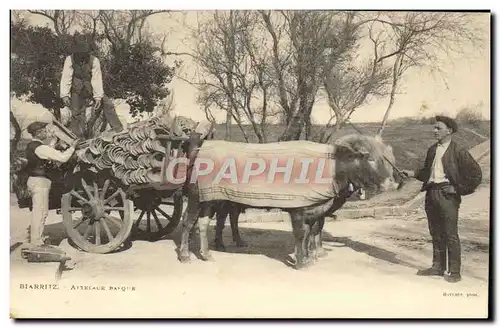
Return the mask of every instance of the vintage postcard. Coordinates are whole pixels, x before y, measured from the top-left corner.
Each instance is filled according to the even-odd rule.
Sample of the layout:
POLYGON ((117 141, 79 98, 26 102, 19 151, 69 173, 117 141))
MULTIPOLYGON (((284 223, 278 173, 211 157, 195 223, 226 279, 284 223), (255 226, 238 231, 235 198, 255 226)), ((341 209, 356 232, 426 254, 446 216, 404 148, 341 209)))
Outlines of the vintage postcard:
POLYGON ((490 11, 206 10, 32 10, 10 11, 10 314, 13 319, 42 318, 470 318, 490 318, 490 244, 491 16, 490 11))

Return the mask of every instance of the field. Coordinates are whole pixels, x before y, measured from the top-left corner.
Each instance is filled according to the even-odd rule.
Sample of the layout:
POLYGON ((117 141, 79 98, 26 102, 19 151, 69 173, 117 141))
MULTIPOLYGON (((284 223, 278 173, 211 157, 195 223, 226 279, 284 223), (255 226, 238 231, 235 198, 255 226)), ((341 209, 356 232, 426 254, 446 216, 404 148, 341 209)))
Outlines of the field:
MULTIPOLYGON (((424 124, 401 120, 398 122, 387 125, 384 131, 383 138, 386 143, 392 146, 396 160, 396 166, 400 169, 414 170, 420 168, 424 163, 427 150, 435 141, 433 134, 433 124, 424 124)), ((389 206, 400 205, 410 200, 420 192, 421 182, 411 179, 405 185, 402 189, 397 191, 375 196, 367 194, 367 200, 361 201, 354 196, 342 207, 346 209, 373 206, 389 206)), ((459 131, 453 136, 454 140, 469 150, 490 138, 490 121, 482 121, 474 125, 469 124, 459 125, 459 131)), ((356 128, 364 134, 375 134, 379 127, 379 123, 355 123, 356 128)), ((269 142, 276 141, 286 126, 280 125, 269 125, 267 129, 269 142)), ((232 129, 231 141, 245 142, 244 136, 236 125, 232 129)), ((358 133, 352 126, 348 125, 335 134, 333 140, 337 137, 352 133, 358 133)), ((225 133, 225 125, 220 123, 216 128, 215 139, 224 139, 225 133)), ((257 138, 254 137, 252 127, 248 125, 243 127, 252 142, 257 142, 257 138)))
MULTIPOLYGON (((383 138, 385 142, 393 147, 394 155, 396 159, 396 166, 400 169, 409 169, 414 170, 422 166, 424 161, 426 152, 429 146, 435 142, 433 135, 433 125, 416 123, 409 120, 400 120, 397 122, 389 123, 384 132, 383 138)), ((460 125, 459 131, 454 136, 455 140, 469 150, 484 141, 490 137, 490 121, 483 121, 473 125, 460 125)), ((377 206, 387 206, 404 203, 412 198, 419 193, 420 182, 412 180, 402 189, 393 194, 387 194, 383 199, 377 198, 371 199, 377 206)), ((267 134, 269 142, 277 141, 285 127, 284 125, 269 125, 267 128, 267 134)), ((376 133, 379 123, 355 123, 356 128, 368 135, 376 133)), ((231 141, 240 142, 244 142, 245 140, 241 131, 235 124, 232 128, 231 141)), ((347 125, 335 134, 332 140, 343 135, 353 133, 358 133, 352 126, 347 125)), ((225 124, 217 124, 216 129, 215 138, 221 140, 225 137, 225 124)), ((363 206, 367 206, 368 202, 358 202, 359 198, 353 197, 349 203, 345 204, 344 208, 363 206)), ((257 142, 250 124, 243 127, 252 142, 257 142)), ((28 140, 21 140, 18 145, 18 149, 22 150, 25 146, 28 140)), ((368 194, 367 199, 373 197, 368 194)))
MULTIPOLYGON (((415 124, 411 123, 407 124, 395 123, 397 124, 389 124, 384 131, 383 138, 385 142, 393 147, 397 165, 400 169, 414 169, 423 164, 428 147, 432 145, 435 141, 433 134, 433 124, 415 124)), ((454 135, 454 139, 460 144, 469 149, 486 140, 467 129, 471 129, 480 134, 490 139, 490 121, 483 121, 478 126, 469 125, 461 126, 458 132, 454 135)), ((271 125, 267 127, 269 143, 277 140, 286 126, 283 125, 271 125)), ((379 127, 379 123, 355 123, 356 128, 365 134, 374 134, 379 127)), ((231 141, 244 142, 245 140, 238 126, 234 125, 232 129, 231 141)), ((335 134, 333 138, 352 133, 357 133, 353 127, 348 125, 335 134)), ((215 138, 222 140, 225 136, 225 124, 217 124, 215 138)), ((250 125, 246 125, 244 128, 251 142, 258 142, 250 125)))

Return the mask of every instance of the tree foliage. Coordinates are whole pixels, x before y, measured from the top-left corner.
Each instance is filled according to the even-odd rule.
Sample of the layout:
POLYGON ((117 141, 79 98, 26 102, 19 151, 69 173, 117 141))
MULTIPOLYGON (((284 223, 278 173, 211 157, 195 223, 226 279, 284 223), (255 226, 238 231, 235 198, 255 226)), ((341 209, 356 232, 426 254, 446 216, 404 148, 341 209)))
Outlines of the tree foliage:
POLYGON ((233 119, 243 132, 242 122, 250 123, 259 142, 266 142, 265 126, 268 119, 278 117, 286 126, 280 140, 306 139, 327 142, 335 131, 343 125, 354 112, 376 98, 389 98, 388 111, 382 123, 381 132, 393 105, 404 75, 412 69, 426 67, 439 72, 438 58, 453 59, 445 56, 453 52, 465 56, 464 48, 481 44, 483 30, 477 29, 472 21, 472 15, 464 13, 438 13, 410 12, 406 13, 329 11, 219 11, 208 13, 195 31, 195 46, 192 52, 187 54, 192 57, 200 69, 192 83, 198 87, 200 104, 209 112, 214 108, 221 109, 227 112, 227 126, 233 119), (325 98, 331 110, 330 118, 318 129, 312 130, 311 116, 313 109, 321 97, 325 98))
POLYGON ((42 15, 53 22, 54 28, 29 26, 21 20, 11 23, 11 91, 18 96, 27 96, 30 101, 38 103, 47 108, 56 110, 63 106, 59 95, 60 79, 65 58, 70 52, 73 35, 69 33, 71 27, 75 27, 77 33, 83 34, 89 40, 94 54, 100 59, 105 93, 109 98, 123 98, 130 106, 132 115, 142 112, 151 112, 159 101, 169 95, 168 85, 174 76, 175 68, 164 63, 156 41, 145 28, 145 19, 156 12, 150 11, 133 11, 121 12, 120 19, 111 17, 109 11, 46 11, 30 11, 36 14, 42 15))

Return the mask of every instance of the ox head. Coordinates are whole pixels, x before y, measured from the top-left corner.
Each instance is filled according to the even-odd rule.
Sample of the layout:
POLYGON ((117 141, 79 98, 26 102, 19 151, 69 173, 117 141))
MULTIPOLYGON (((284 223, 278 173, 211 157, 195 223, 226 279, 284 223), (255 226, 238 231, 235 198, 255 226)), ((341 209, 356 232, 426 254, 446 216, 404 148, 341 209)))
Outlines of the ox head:
POLYGON ((357 188, 380 191, 384 192, 398 189, 398 184, 395 178, 395 173, 391 163, 395 163, 392 147, 385 144, 379 136, 353 135, 347 135, 336 140, 334 153, 335 159, 335 174, 336 180, 346 183, 352 183, 357 188))

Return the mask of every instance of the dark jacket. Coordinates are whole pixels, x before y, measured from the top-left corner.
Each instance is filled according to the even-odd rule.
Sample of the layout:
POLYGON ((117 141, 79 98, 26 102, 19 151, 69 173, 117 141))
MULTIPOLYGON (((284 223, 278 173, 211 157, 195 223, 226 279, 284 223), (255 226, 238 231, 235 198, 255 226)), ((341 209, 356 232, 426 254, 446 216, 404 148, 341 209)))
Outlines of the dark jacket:
POLYGON ((52 180, 52 172, 55 166, 50 160, 41 159, 37 156, 35 152, 36 148, 43 144, 41 142, 36 140, 29 142, 26 148, 26 157, 28 161, 26 168, 26 172, 28 176, 37 177, 44 177, 52 180))
MULTIPOLYGON (((448 148, 444 154, 442 160, 444 172, 451 185, 454 187, 458 195, 467 195, 473 193, 480 184, 482 180, 482 172, 480 166, 467 150, 452 140, 448 148)), ((415 178, 423 182, 422 191, 427 189, 427 183, 430 177, 432 166, 436 152, 437 142, 428 149, 424 166, 421 170, 417 172, 415 178)))
POLYGON ((82 56, 72 55, 71 57, 73 70, 72 87, 71 91, 84 97, 92 98, 93 94, 93 90, 91 82, 92 74, 92 64, 94 57, 90 55, 82 56))

